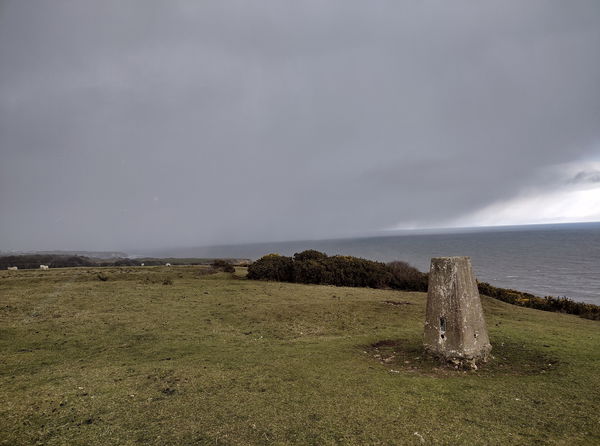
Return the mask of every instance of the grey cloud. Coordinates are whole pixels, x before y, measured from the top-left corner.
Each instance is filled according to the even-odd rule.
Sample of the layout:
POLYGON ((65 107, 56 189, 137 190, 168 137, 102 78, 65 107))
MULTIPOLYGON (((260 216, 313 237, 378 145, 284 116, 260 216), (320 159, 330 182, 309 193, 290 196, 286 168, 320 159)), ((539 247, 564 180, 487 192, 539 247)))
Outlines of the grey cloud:
POLYGON ((600 171, 595 170, 593 171, 581 171, 579 172, 569 180, 570 183, 577 184, 600 183, 600 171))
POLYGON ((494 3, 413 1, 365 3, 357 1, 73 2, 2 2, 0 13, 0 249, 72 248, 116 249, 353 235, 405 223, 429 225, 455 218, 539 184, 541 172, 550 166, 599 157, 600 123, 600 5, 595 1, 511 1, 494 3))

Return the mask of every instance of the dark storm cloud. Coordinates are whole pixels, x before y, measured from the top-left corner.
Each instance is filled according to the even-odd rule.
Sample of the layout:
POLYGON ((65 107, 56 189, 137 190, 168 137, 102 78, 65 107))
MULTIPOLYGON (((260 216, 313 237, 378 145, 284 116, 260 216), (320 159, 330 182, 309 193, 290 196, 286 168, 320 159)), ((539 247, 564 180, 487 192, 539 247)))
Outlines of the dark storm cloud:
POLYGON ((598 157, 600 136, 600 6, 597 1, 407 2, 276 2, 155 2, 7 1, 0 4, 0 249, 81 248, 112 249, 338 236, 369 232, 398 225, 437 225, 515 195, 534 184, 543 189, 545 168, 598 157))

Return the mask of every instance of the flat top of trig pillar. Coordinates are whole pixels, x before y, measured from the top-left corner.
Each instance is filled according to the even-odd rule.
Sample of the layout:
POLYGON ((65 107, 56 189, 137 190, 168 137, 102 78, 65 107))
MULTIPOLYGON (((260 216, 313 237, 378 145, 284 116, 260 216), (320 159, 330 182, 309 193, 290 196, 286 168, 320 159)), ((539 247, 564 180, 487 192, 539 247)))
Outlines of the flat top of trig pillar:
POLYGON ((470 257, 468 256, 449 256, 447 257, 435 257, 430 260, 435 261, 453 261, 466 260, 470 260, 470 257))

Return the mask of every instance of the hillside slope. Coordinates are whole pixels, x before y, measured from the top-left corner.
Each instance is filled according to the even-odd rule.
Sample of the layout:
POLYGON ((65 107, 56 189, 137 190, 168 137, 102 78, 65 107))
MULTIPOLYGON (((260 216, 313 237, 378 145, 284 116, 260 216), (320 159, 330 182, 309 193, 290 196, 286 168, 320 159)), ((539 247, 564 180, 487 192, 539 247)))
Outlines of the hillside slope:
POLYGON ((239 275, 210 274, 198 267, 76 268, 45 271, 0 271, 0 401, 0 445, 82 445, 319 444, 596 444, 600 442, 600 324, 596 321, 512 306, 486 297, 482 299, 495 359, 478 371, 466 372, 444 369, 423 357, 420 350, 426 294, 380 290, 248 281, 239 275))

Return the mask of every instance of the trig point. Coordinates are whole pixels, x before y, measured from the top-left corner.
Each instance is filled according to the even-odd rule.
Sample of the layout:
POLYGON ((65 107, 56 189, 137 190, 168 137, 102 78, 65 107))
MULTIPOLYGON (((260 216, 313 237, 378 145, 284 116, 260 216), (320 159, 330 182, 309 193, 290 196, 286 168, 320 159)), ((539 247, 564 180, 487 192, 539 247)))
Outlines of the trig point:
POLYGON ((463 367, 476 368, 476 363, 486 361, 491 349, 481 305, 477 284, 471 265, 470 257, 442 257, 432 258, 429 279, 425 328, 424 333, 424 346, 426 351, 432 355, 444 361, 463 367))

